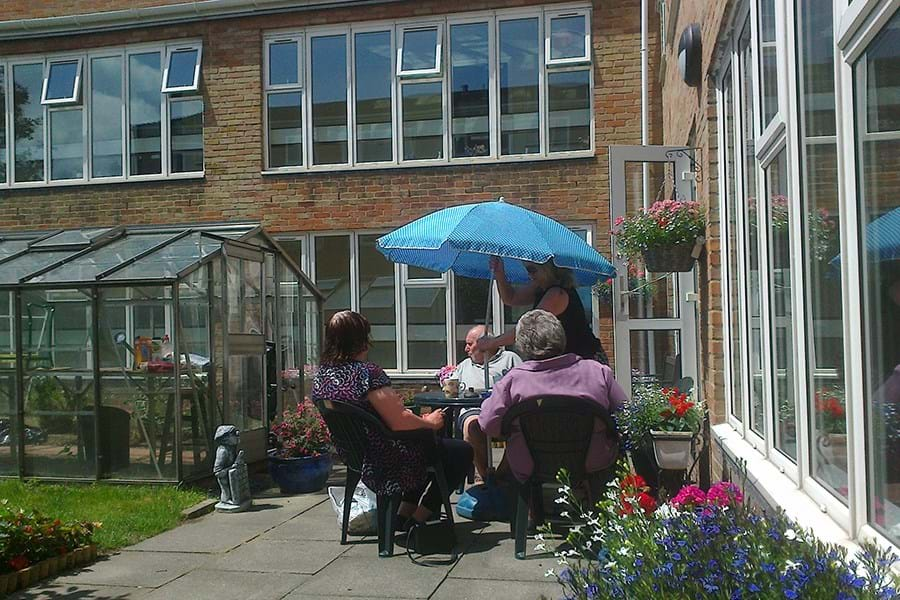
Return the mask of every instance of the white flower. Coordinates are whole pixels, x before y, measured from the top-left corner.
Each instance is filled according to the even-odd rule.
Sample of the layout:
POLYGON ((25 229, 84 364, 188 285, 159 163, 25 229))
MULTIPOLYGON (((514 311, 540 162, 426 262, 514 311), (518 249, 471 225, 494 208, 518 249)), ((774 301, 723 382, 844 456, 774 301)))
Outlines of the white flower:
POLYGON ((566 500, 563 498, 557 498, 553 501, 557 504, 562 504, 566 503, 566 500))
POLYGON ((541 533, 537 533, 539 534, 536 534, 534 539, 537 541, 544 541, 544 535, 541 533))
POLYGON ((617 553, 622 556, 626 556, 630 555, 630 552, 627 547, 623 546, 622 547, 621 546, 617 552, 617 553))
POLYGON ((787 529, 785 532, 785 538, 790 541, 793 541, 797 539, 797 533, 792 529, 787 529))
POLYGON ((800 565, 800 563, 789 560, 787 560, 785 566, 784 574, 791 570, 797 569, 800 565))
POLYGON ((569 564, 567 560, 565 558, 561 558, 557 560, 557 564, 560 565, 567 565, 569 564))
POLYGON ((538 543, 534 548, 534 552, 542 552, 546 551, 546 545, 542 543, 538 543))
POLYGON ((563 486, 558 488, 557 492, 560 494, 569 494, 571 490, 570 489, 569 485, 565 485, 563 486))
POLYGON ((568 518, 569 516, 569 515, 568 511, 563 511, 560 513, 560 517, 564 518, 568 518))
POLYGON ((617 564, 615 561, 611 561, 604 565, 605 570, 606 569, 612 569, 616 568, 617 564))
POLYGON ((573 533, 577 534, 581 532, 582 525, 577 525, 575 526, 573 526, 570 530, 571 533, 573 533))
POLYGON ((549 568, 544 575, 546 577, 553 577, 555 576, 555 572, 553 568, 549 568))

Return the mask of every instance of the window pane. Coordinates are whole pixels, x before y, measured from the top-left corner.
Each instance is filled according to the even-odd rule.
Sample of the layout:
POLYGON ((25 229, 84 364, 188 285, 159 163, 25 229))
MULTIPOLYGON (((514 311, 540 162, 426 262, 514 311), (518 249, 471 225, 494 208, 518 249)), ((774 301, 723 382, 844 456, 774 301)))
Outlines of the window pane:
POLYGON ((568 72, 550 73, 547 78, 548 88, 548 114, 550 152, 582 150, 590 149, 590 72, 586 70, 568 72))
POLYGON ((51 63, 49 70, 46 97, 47 100, 55 100, 75 97, 75 84, 79 69, 79 65, 78 61, 61 62, 51 63))
MULTIPOLYGON (((900 126, 893 120, 891 135, 872 139, 863 130, 867 123, 872 124, 870 108, 897 106, 896 90, 889 77, 857 86, 858 144, 862 175, 859 184, 860 216, 862 230, 864 317, 865 397, 859 404, 865 407, 867 438, 866 448, 870 521, 896 544, 900 542, 900 322, 897 318, 900 304, 900 269, 896 260, 889 260, 897 254, 896 232, 900 217, 900 196, 897 183, 898 161, 900 154, 900 126)), ((900 12, 897 12, 874 40, 856 67, 859 76, 900 70, 900 12)), ((889 121, 880 119, 876 121, 882 132, 889 121)))
MULTIPOLYGON (((896 48, 885 44, 876 44, 867 52, 866 69, 866 85, 868 93, 866 99, 868 132, 895 132, 900 130, 900 96, 897 92, 900 87, 900 73, 897 68, 896 57, 896 48)), ((891 25, 889 31, 883 39, 897 39, 897 25, 891 25)), ((896 14, 891 21, 897 22, 896 14)))
POLYGON ((157 174, 161 173, 161 102, 160 93, 161 71, 160 66, 161 61, 159 52, 129 55, 129 127, 130 161, 129 173, 132 175, 157 174))
POLYGON ((171 88, 188 87, 195 87, 198 83, 194 77, 199 55, 199 49, 174 50, 170 55, 169 60, 168 78, 165 86, 171 88))
POLYGON ((728 223, 728 267, 729 275, 728 279, 730 307, 729 314, 729 335, 731 342, 729 366, 731 370, 731 415, 742 421, 744 383, 744 373, 741 353, 744 340, 741 324, 740 283, 743 278, 743 272, 739 264, 738 246, 739 242, 737 214, 742 205, 736 197, 735 152, 735 104, 733 94, 732 73, 730 68, 724 77, 722 91, 724 99, 725 126, 726 200, 728 223))
POLYGON ((741 90, 743 119, 741 129, 744 191, 746 199, 743 203, 745 212, 744 219, 745 252, 744 269, 747 274, 746 283, 747 288, 746 309, 748 313, 749 329, 747 340, 749 353, 750 387, 749 393, 750 405, 750 428, 760 436, 765 436, 765 407, 763 399, 763 378, 761 318, 760 314, 761 292, 760 284, 758 206, 756 200, 756 172, 757 164, 754 139, 754 125, 752 75, 753 57, 750 42, 750 27, 746 26, 739 39, 739 50, 741 73, 741 90))
POLYGON ((540 153, 539 97, 540 56, 539 24, 536 18, 505 21, 499 23, 500 73, 500 115, 501 155, 540 153))
POLYGON ((171 172, 198 172, 203 170, 203 103, 201 99, 193 99, 170 102, 171 172))
POLYGON ((443 131, 442 86, 440 82, 407 84, 402 86, 403 135, 403 160, 411 160, 438 159, 443 158, 443 131))
POLYGON ((409 369, 438 369, 447 362, 446 302, 446 288, 435 288, 410 288, 406 289, 407 315, 407 363, 409 369))
POLYGON ((397 368, 397 362, 394 264, 387 260, 376 247, 376 241, 379 235, 359 235, 358 240, 359 293, 359 311, 368 318, 372 327, 372 346, 369 353, 369 359, 378 364, 383 368, 397 368))
POLYGON ((440 272, 410 265, 407 269, 407 278, 411 280, 414 279, 441 279, 444 275, 440 272))
POLYGON ((40 102, 43 66, 39 63, 13 66, 13 100, 14 104, 13 121, 15 152, 14 181, 21 182, 44 180, 44 136, 43 107, 40 102))
POLYGON ((299 83, 298 55, 298 42, 294 41, 284 42, 273 43, 269 45, 269 85, 287 85, 299 83))
POLYGON ((351 308, 350 265, 350 236, 324 236, 315 238, 315 264, 316 284, 325 296, 324 309, 325 325, 329 322, 331 317, 337 312, 351 308))
POLYGON ((313 38, 311 44, 312 95, 313 151, 313 164, 340 164, 348 162, 347 126, 347 83, 346 36, 342 35, 313 38))
POLYGON ((586 17, 582 15, 577 15, 550 19, 550 55, 551 60, 585 57, 587 53, 585 49, 585 25, 586 17))
POLYGON ((454 328, 456 343, 454 351, 455 363, 458 364, 468 356, 465 351, 465 338, 469 330, 476 325, 484 325, 489 291, 489 281, 485 279, 478 279, 458 276, 454 278, 455 298, 455 319, 454 328))
POLYGON ((392 113, 391 32, 374 32, 357 34, 355 38, 355 62, 356 94, 355 98, 356 120, 356 161, 361 163, 366 162, 391 161, 393 157, 392 142, 392 113))
POLYGON ((287 92, 285 93, 272 93, 267 96, 268 109, 268 121, 269 167, 273 168, 278 167, 303 165, 302 148, 302 123, 301 92, 287 92))
POLYGON ((402 64, 401 71, 434 70, 436 64, 437 28, 416 30, 407 30, 403 32, 402 64))
POLYGON ((91 59, 91 109, 92 177, 122 176, 123 166, 122 121, 122 57, 104 57, 91 59))
POLYGON ((761 40, 760 72, 761 76, 760 89, 762 100, 762 112, 763 116, 762 129, 766 127, 778 111, 778 85, 777 62, 775 7, 775 0, 760 0, 759 7, 759 24, 761 40))
POLYGON ((83 165, 84 161, 83 116, 82 108, 72 110, 50 111, 50 164, 52 180, 81 179, 84 175, 83 165))
POLYGON ((454 157, 482 156, 490 154, 489 115, 489 67, 488 26, 485 22, 461 25, 454 25, 450 27, 452 99, 452 140, 454 157))
MULTIPOLYGON (((6 126, 6 122, 5 118, 0 118, 0 183, 6 183, 6 170, 7 164, 6 153, 7 147, 6 126)), ((6 98, 5 69, 0 65, 0 115, 6 115, 6 98)))
POLYGON ((796 216, 796 204, 788 196, 789 190, 786 151, 782 150, 766 170, 766 193, 768 205, 768 217, 767 230, 770 262, 768 272, 770 293, 769 297, 772 320, 772 344, 775 381, 775 403, 776 411, 775 446, 796 461, 796 417, 794 389, 794 339, 792 331, 793 316, 791 309, 791 225, 796 216))
POLYGON ((847 443, 842 310, 842 282, 830 260, 840 254, 837 153, 835 141, 813 141, 814 136, 833 135, 836 129, 833 60, 832 7, 813 0, 801 0, 799 25, 800 60, 803 76, 799 83, 804 118, 801 122, 805 231, 804 250, 807 269, 807 300, 810 337, 807 343, 810 389, 808 400, 812 432, 810 453, 812 473, 821 482, 844 498, 848 495, 847 443))

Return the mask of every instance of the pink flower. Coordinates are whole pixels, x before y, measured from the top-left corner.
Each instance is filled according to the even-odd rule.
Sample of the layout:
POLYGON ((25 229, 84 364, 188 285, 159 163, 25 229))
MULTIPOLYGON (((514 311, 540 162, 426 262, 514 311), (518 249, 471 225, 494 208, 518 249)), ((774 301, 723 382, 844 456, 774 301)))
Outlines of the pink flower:
POLYGON ((681 488, 674 498, 670 501, 672 505, 678 507, 690 507, 702 505, 706 503, 708 496, 697 486, 689 485, 681 488))
POLYGON ((618 216, 614 221, 614 226, 619 227, 623 224, 625 220, 623 216, 618 216))
POLYGON ((731 482, 719 482, 712 486, 707 494, 707 503, 719 506, 737 505, 743 501, 743 495, 739 487, 735 484, 731 482))

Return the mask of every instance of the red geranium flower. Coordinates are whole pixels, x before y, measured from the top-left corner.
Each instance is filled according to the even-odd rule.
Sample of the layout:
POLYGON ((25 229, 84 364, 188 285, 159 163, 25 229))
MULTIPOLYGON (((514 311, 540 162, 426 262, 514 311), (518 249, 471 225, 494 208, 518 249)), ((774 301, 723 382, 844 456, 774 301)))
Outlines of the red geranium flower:
POLYGON ((9 563, 10 567, 17 572, 26 568, 30 565, 29 561, 25 556, 19 555, 10 560, 9 563))

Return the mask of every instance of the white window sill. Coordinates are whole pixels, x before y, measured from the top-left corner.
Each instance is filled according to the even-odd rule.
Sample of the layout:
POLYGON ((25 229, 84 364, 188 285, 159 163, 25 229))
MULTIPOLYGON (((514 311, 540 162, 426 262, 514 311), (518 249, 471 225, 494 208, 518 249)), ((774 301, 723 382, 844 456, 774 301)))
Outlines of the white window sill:
POLYGON ((850 538, 847 532, 825 513, 821 507, 774 464, 742 438, 740 434, 728 423, 712 426, 712 434, 716 442, 732 460, 746 460, 747 478, 747 485, 753 487, 771 506, 783 509, 785 513, 802 527, 815 533, 816 537, 827 543, 836 543, 855 551, 860 549, 856 542, 850 538))
POLYGON ((121 177, 101 178, 89 180, 63 180, 47 182, 25 182, 9 184, 0 187, 0 191, 13 191, 23 189, 41 189, 80 186, 86 186, 119 184, 192 180, 197 180, 205 178, 205 172, 192 172, 166 175, 147 175, 135 176, 127 178, 121 177))
POLYGON ((264 176, 304 173, 366 171, 392 169, 424 168, 462 166, 489 165, 508 163, 537 162, 591 158, 595 156, 595 152, 590 149, 585 151, 562 152, 549 155, 522 155, 498 157, 469 158, 435 161, 418 161, 399 163, 382 163, 360 164, 352 166, 346 165, 326 165, 310 167, 301 166, 276 168, 264 170, 260 173, 264 176))

